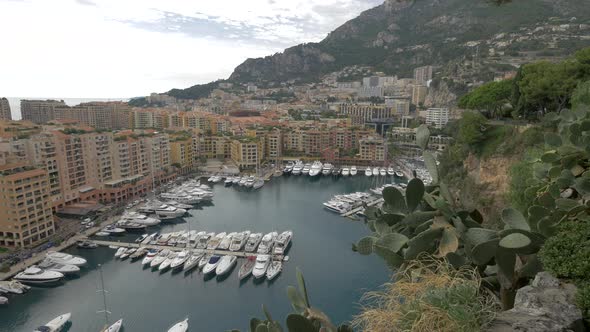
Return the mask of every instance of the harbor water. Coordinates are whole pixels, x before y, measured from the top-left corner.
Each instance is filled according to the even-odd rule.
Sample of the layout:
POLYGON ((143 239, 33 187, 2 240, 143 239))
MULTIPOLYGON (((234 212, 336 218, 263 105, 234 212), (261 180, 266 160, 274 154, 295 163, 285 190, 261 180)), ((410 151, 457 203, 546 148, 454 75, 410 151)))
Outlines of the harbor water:
MULTIPOLYGON (((265 304, 274 318, 282 323, 292 309, 286 293, 287 285, 297 285, 295 270, 298 266, 305 276, 311 303, 325 312, 336 324, 348 321, 359 311, 359 299, 366 290, 373 290, 390 279, 390 272, 382 260, 375 255, 363 256, 351 251, 351 244, 369 233, 363 222, 350 220, 324 209, 322 204, 335 194, 365 191, 385 181, 359 175, 346 178, 295 176, 274 178, 258 191, 225 187, 222 182, 212 187, 215 195, 212 203, 189 211, 191 215, 180 222, 153 227, 154 231, 167 232, 186 229, 215 232, 248 230, 264 233, 275 231, 293 230, 294 236, 288 255, 290 260, 284 263, 282 272, 275 280, 259 282, 250 277, 242 282, 238 281, 238 270, 243 260, 239 259, 236 268, 224 279, 208 278, 196 269, 190 274, 153 271, 142 267, 140 262, 121 261, 113 258, 115 250, 103 247, 91 250, 72 249, 68 252, 87 258, 88 263, 80 275, 54 287, 35 287, 23 295, 10 296, 10 305, 0 306, 0 331, 30 331, 59 315, 68 312, 72 313, 70 331, 99 331, 105 324, 105 315, 96 312, 103 309, 99 272, 96 265, 101 264, 104 276, 110 322, 124 318, 124 331, 165 331, 176 322, 188 317, 191 331, 225 331, 233 328, 248 331, 250 317, 264 318, 261 305, 265 304)), ((134 239, 138 235, 110 238, 116 240, 134 239)))

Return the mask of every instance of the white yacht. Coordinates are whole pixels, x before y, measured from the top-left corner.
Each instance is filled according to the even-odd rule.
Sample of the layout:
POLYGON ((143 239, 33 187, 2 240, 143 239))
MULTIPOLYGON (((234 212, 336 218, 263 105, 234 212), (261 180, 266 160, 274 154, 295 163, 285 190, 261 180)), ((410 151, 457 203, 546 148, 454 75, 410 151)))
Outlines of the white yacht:
POLYGON ((273 246, 275 240, 279 233, 275 232, 271 232, 266 234, 262 237, 262 238, 257 250, 258 253, 263 254, 268 254, 271 250, 273 246))
POLYGON ((0 305, 3 305, 8 303, 8 298, 4 297, 5 296, 0 296, 0 305))
POLYGON ((135 212, 127 212, 122 216, 122 220, 130 221, 136 223, 141 224, 147 226, 153 226, 157 225, 161 223, 161 221, 155 218, 147 217, 146 215, 135 212))
POLYGON ((300 175, 302 172, 304 166, 302 162, 301 161, 297 161, 293 167, 293 168, 291 173, 294 175, 300 175))
POLYGON ((229 248, 232 251, 240 251, 246 244, 246 242, 251 233, 250 231, 245 231, 238 233, 233 236, 229 248))
POLYGON ((127 248, 125 247, 121 247, 119 248, 118 248, 114 255, 115 258, 119 258, 120 257, 126 252, 127 248))
POLYGON ((270 256, 268 255, 258 255, 257 259, 256 257, 256 262, 252 271, 252 275, 257 279, 258 279, 265 276, 267 269, 270 264, 270 256))
POLYGON ((173 218, 177 218, 181 217, 186 214, 187 211, 184 209, 179 209, 175 207, 166 205, 165 204, 161 206, 155 211, 155 212, 157 216, 161 219, 173 218))
POLYGON ((184 332, 188 331, 188 326, 189 328, 188 322, 188 318, 186 318, 186 319, 182 321, 177 323, 171 327, 168 331, 169 332, 184 332))
POLYGON ((17 274, 14 279, 23 283, 30 284, 41 284, 54 283, 64 278, 64 276, 62 273, 53 271, 47 271, 35 266, 32 266, 17 274))
POLYGON ((312 164, 306 163, 303 167, 302 171, 300 172, 305 175, 306 175, 310 173, 311 165, 312 164))
POLYGON ((264 186, 264 182, 265 183, 263 179, 257 179, 254 183, 252 187, 254 189, 259 189, 264 186))
POLYGON ((258 246, 261 241, 263 236, 262 233, 253 233, 251 234, 250 234, 246 242, 245 249, 243 249, 247 252, 254 252, 258 246))
POLYGON ((124 320, 120 319, 106 329, 102 332, 119 332, 121 329, 123 321, 124 320))
POLYGON ((341 214, 350 211, 352 207, 348 203, 336 200, 332 200, 327 202, 323 203, 324 206, 327 210, 341 214))
POLYGON ((248 256, 245 261, 241 266, 239 270, 238 275, 239 280, 243 280, 244 279, 251 274, 253 270, 256 263, 256 256, 248 256))
POLYGON ((292 237, 293 236, 292 231, 284 231, 276 238, 273 250, 273 253, 277 255, 283 255, 288 247, 291 241, 292 237))
POLYGON ((328 163, 327 163, 323 165, 322 170, 322 174, 325 175, 331 175, 332 171, 334 167, 332 164, 328 163))
POLYGON ((158 270, 160 271, 164 271, 170 267, 172 262, 177 256, 178 254, 175 252, 171 252, 165 260, 158 266, 158 270))
POLYGON ((358 171, 357 167, 356 166, 352 166, 350 169, 350 175, 354 176, 357 175, 358 171))
POLYGON ((222 276, 226 274, 235 266, 237 261, 237 257, 233 255, 226 255, 221 258, 215 270, 216 275, 218 276, 222 276))
POLYGON ((370 167, 367 167, 365 171, 365 175, 368 177, 372 176, 372 172, 370 167))
POLYGON ((148 253, 148 249, 147 249, 143 247, 142 248, 138 248, 135 252, 130 255, 129 258, 133 261, 135 261, 142 257, 148 253))
POLYGON ((216 233, 208 233, 199 237, 197 242, 196 247, 198 249, 206 249, 209 241, 215 234, 216 233))
POLYGON ((256 180, 254 176, 250 176, 246 181, 244 185, 245 187, 249 188, 253 187, 254 184, 256 180))
POLYGON ((238 176, 237 176, 233 178, 232 183, 233 184, 239 184, 239 183, 241 180, 242 179, 238 176))
POLYGON ((395 170, 395 176, 400 177, 398 178, 403 178, 404 176, 404 175, 401 171, 397 170, 396 172, 395 170))
POLYGON ((48 258, 52 261, 56 263, 72 265, 79 266, 81 266, 87 263, 86 259, 68 254, 59 252, 51 251, 49 251, 46 256, 48 258))
POLYGON ((226 232, 222 232, 212 237, 209 241, 207 245, 207 249, 212 250, 217 249, 219 246, 221 241, 226 237, 227 233, 226 232))
POLYGON ((164 260, 166 260, 170 252, 168 249, 163 249, 150 263, 150 267, 153 268, 154 268, 161 264, 164 260))
POLYGON ((266 276, 269 281, 272 280, 281 272, 282 268, 282 262, 278 260, 275 260, 270 263, 266 272, 266 276))
POLYGON ((240 180, 238 184, 241 186, 244 186, 246 183, 248 179, 248 177, 247 176, 243 176, 240 180))
POLYGON ((38 267, 48 271, 52 271, 61 273, 65 275, 70 274, 75 274, 80 272, 80 268, 76 265, 64 264, 57 263, 47 258, 45 260, 38 264, 38 267))
POLYGON ((232 186, 233 182, 233 179, 235 178, 231 177, 227 177, 225 181, 224 180, 224 185, 228 187, 231 186, 232 186))
POLYGON ((213 255, 211 254, 204 254, 204 255, 198 263, 198 267, 199 269, 203 269, 204 267, 209 261, 213 255))
POLYGON ((116 227, 115 225, 109 225, 102 229, 102 232, 108 233, 111 235, 119 235, 125 233, 125 229, 116 227))
POLYGON ((121 260, 124 260, 128 258, 138 250, 135 248, 128 248, 120 257, 121 260))
POLYGON ((294 167, 294 163, 292 162, 288 162, 286 166, 285 166, 283 170, 283 174, 290 174, 292 171, 294 167))
POLYGON ((395 171, 394 170, 390 165, 387 170, 387 174, 390 176, 391 176, 395 175, 395 171))
POLYGON ((30 289, 30 286, 27 286, 15 280, 10 280, 12 281, 0 281, 0 292, 7 293, 18 294, 22 294, 30 289))
POLYGON ((155 249, 150 249, 142 261, 142 265, 146 265, 151 263, 157 255, 158 255, 159 251, 155 249))
POLYGON ((34 330, 34 332, 56 332, 61 331, 66 324, 70 319, 71 317, 71 313, 67 313, 59 316, 50 321, 44 325, 39 327, 34 330))
POLYGON ((206 274, 210 273, 216 270, 216 269, 220 262, 221 258, 220 256, 214 255, 213 254, 204 267, 203 269, 203 273, 206 274))
POLYGON ((385 168, 380 168, 379 170, 379 174, 382 176, 386 176, 387 174, 387 172, 385 168))
POLYGON ((233 237, 237 235, 239 233, 235 232, 231 232, 224 237, 220 243, 217 249, 224 250, 228 250, 232 242, 233 237))
POLYGON ((348 166, 344 166, 342 169, 342 173, 341 171, 342 176, 348 176, 350 174, 350 170, 348 166))
POLYGON ((309 175, 313 177, 319 175, 322 171, 323 164, 319 161, 314 161, 309 170, 309 175))
POLYGON ((374 176, 378 176, 379 174, 379 169, 376 167, 375 166, 372 170, 372 175, 374 176))
POLYGON ((189 258, 190 256, 190 252, 186 250, 179 252, 178 254, 170 264, 170 268, 174 270, 174 269, 181 268, 189 258))
POLYGON ((184 265, 183 270, 184 271, 189 271, 196 267, 203 256, 203 254, 199 253, 193 253, 187 260, 184 265))
POLYGON ((156 209, 162 205, 162 204, 163 203, 158 200, 152 200, 148 201, 143 205, 138 208, 138 211, 144 213, 154 213, 156 209))

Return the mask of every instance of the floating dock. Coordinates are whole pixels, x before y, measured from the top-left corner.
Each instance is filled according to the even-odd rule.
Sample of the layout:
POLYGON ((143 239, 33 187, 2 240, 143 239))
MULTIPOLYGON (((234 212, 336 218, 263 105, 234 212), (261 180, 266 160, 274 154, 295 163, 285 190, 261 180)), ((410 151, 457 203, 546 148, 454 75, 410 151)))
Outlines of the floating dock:
MULTIPOLYGON (((349 211, 342 214, 340 216, 347 217, 351 216, 361 211, 364 210, 364 206, 360 206, 358 207, 353 209, 349 211)), ((383 198, 379 198, 367 203, 367 206, 373 206, 380 203, 384 202, 384 200, 383 198)))

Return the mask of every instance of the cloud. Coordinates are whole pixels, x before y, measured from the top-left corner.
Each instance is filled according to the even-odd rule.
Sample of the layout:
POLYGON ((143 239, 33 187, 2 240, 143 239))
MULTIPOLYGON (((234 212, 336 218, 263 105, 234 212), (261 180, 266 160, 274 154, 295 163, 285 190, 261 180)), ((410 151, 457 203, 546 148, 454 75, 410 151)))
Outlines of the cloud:
POLYGON ((12 32, 3 36, 3 67, 0 77, 0 93, 8 96, 121 97, 144 95, 154 91, 161 92, 227 77, 235 67, 248 58, 269 55, 301 42, 319 41, 330 31, 362 11, 377 4, 377 0, 219 0, 213 1, 161 0, 52 0, 0 1, 0 30, 12 32))

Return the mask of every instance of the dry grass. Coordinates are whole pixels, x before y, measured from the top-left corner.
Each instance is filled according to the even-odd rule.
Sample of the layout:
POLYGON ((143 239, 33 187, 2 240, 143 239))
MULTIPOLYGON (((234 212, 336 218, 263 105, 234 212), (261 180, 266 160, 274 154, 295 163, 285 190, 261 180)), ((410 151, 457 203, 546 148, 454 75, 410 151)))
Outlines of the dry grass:
POLYGON ((466 268, 457 271, 445 261, 426 256, 419 261, 409 262, 403 270, 399 270, 394 281, 383 286, 383 290, 366 293, 361 301, 364 303, 361 313, 353 319, 353 324, 358 330, 376 332, 394 331, 429 332, 435 331, 464 332, 478 331, 492 320, 497 309, 495 301, 485 292, 481 292, 481 280, 475 270, 466 268))

